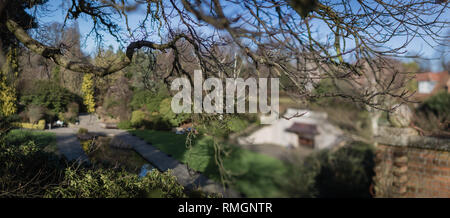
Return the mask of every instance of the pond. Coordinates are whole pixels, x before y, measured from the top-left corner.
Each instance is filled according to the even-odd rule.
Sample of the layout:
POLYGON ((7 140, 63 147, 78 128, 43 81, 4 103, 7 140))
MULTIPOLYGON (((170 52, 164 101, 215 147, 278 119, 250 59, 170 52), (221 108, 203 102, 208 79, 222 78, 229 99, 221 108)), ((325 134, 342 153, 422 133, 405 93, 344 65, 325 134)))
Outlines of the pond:
POLYGON ((111 137, 99 136, 93 139, 87 140, 81 140, 81 144, 83 149, 89 158, 92 164, 98 167, 107 168, 120 168, 130 172, 138 174, 142 173, 142 169, 150 170, 155 168, 139 154, 129 146, 125 146, 120 148, 113 146, 112 140, 115 140, 111 137))

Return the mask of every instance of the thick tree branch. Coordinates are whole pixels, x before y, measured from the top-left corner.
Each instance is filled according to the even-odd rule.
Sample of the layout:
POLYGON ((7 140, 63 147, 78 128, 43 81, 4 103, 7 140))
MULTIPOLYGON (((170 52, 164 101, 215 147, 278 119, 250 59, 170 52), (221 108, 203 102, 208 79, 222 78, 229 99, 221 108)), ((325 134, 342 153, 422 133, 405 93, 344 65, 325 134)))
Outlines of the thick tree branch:
POLYGON ((6 24, 9 31, 14 34, 19 41, 26 47, 35 53, 52 60, 58 65, 72 71, 83 73, 92 73, 101 76, 105 76, 119 71, 128 66, 131 62, 135 49, 139 49, 143 47, 146 47, 159 50, 163 50, 171 48, 176 50, 175 44, 179 39, 183 38, 192 43, 192 41, 184 34, 177 34, 170 42, 163 44, 158 44, 143 40, 141 41, 133 42, 126 48, 126 56, 118 59, 114 61, 107 66, 97 66, 82 60, 71 60, 71 58, 65 56, 62 51, 58 48, 46 46, 29 36, 27 32, 15 22, 12 20, 7 20, 6 24))

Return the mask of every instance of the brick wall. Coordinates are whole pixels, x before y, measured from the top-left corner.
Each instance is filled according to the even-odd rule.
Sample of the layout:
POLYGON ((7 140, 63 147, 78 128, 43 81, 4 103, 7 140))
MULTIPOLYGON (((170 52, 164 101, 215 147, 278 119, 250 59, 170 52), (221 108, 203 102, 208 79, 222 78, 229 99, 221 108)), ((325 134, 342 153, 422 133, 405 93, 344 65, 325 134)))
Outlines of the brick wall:
POLYGON ((450 140, 446 140, 427 137, 415 136, 411 136, 404 134, 396 135, 391 137, 385 135, 382 137, 378 137, 379 144, 377 146, 375 154, 375 161, 376 165, 375 170, 374 185, 375 197, 437 197, 450 198, 450 140))

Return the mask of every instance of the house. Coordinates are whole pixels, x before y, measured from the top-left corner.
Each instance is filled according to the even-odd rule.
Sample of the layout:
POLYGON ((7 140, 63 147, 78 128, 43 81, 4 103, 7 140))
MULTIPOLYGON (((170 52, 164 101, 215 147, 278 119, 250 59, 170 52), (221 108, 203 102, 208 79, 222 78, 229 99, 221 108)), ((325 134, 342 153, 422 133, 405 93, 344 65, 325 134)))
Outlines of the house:
POLYGON ((238 143, 242 145, 275 145, 287 148, 296 148, 300 147, 318 150, 326 148, 330 148, 340 143, 342 139, 343 132, 338 128, 328 122, 326 113, 307 110, 299 110, 288 108, 283 117, 271 124, 258 129, 249 135, 244 137, 238 138, 238 143), (304 114, 301 116, 295 116, 300 114, 304 114))
POLYGON ((416 74, 415 79, 417 80, 418 84, 418 88, 417 92, 414 97, 419 100, 423 100, 428 97, 435 94, 440 91, 445 91, 450 93, 450 77, 448 72, 444 71, 445 72, 433 73, 434 72, 420 73, 416 74))

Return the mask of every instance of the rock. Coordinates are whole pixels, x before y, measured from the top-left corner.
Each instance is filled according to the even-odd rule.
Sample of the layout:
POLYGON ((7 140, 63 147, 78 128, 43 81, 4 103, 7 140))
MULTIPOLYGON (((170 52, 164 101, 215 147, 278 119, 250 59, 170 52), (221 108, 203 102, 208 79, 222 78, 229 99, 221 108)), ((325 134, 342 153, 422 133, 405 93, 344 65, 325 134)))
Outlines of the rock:
POLYGON ((407 105, 404 104, 397 107, 389 115, 389 120, 392 126, 400 128, 404 127, 408 127, 411 122, 413 114, 411 109, 410 109, 408 105, 407 105))

